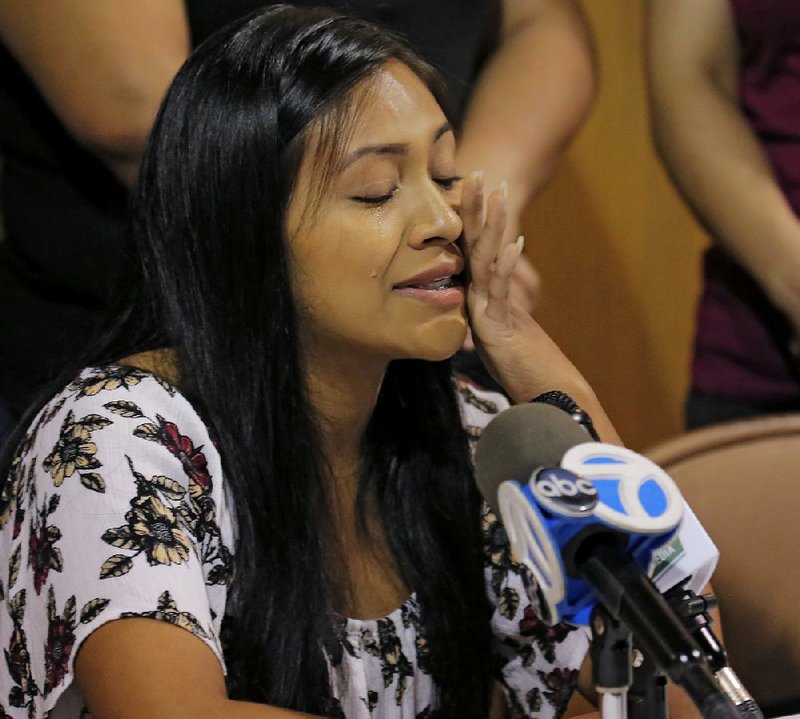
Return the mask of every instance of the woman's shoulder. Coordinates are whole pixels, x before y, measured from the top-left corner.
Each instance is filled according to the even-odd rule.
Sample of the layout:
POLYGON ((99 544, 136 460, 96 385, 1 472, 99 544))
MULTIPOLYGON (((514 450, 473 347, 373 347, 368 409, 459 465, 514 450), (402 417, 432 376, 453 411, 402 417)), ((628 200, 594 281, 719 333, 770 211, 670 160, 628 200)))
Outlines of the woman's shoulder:
POLYGON ((111 425, 113 415, 128 418, 144 417, 142 405, 150 410, 188 403, 177 388, 153 372, 131 365, 117 363, 84 368, 73 379, 54 394, 39 410, 28 427, 23 442, 23 447, 36 441, 39 435, 59 422, 69 424, 82 423, 89 432, 111 425))
POLYGON ((121 364, 85 368, 41 408, 22 439, 0 493, 0 595, 9 598, 0 614, 0 644, 12 647, 13 666, 0 667, 0 685, 9 684, 17 707, 37 706, 38 716, 51 710, 72 682, 73 661, 83 640, 100 625, 120 617, 142 616, 166 621, 191 631, 222 658, 219 637, 230 578, 235 529, 223 488, 220 457, 199 414, 175 386, 147 369, 121 364))
POLYGON ((82 486, 102 492, 107 482, 104 474, 115 458, 124 457, 129 462, 148 452, 147 446, 159 445, 187 469, 193 464, 205 466, 218 456, 208 428, 196 409, 175 385, 154 372, 135 365, 117 363, 85 368, 41 408, 22 437, 15 454, 15 464, 35 464, 50 476, 56 488, 77 474, 82 486))
POLYGON ((84 404, 100 403, 105 404, 133 395, 143 398, 169 403, 177 398, 184 399, 174 382, 169 382, 153 370, 122 362, 84 368, 53 400, 58 401, 66 400, 76 402, 84 400, 84 404))

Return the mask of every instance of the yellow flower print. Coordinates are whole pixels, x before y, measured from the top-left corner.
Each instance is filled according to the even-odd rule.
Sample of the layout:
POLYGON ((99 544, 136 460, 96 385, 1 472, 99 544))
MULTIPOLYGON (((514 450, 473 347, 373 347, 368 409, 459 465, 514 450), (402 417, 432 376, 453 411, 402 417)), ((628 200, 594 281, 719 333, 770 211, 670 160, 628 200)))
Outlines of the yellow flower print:
POLYGON ((84 471, 98 468, 102 465, 96 456, 97 446, 91 439, 91 432, 111 424, 110 420, 94 414, 83 417, 75 422, 72 412, 69 412, 63 423, 58 441, 50 454, 43 460, 43 468, 50 473, 56 487, 60 486, 66 478, 70 477, 77 471, 84 471))
POLYGON ((155 495, 140 495, 131 502, 132 509, 127 514, 132 537, 143 547, 150 565, 163 564, 161 565, 179 564, 189 559, 189 542, 184 532, 178 525, 174 512, 155 495))

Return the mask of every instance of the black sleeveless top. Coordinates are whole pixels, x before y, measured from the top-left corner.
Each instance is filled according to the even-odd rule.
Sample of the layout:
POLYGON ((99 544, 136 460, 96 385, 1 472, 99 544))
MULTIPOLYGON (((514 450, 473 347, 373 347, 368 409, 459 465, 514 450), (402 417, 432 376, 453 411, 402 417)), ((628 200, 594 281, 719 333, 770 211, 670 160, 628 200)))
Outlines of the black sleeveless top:
MULTIPOLYGON (((51 379, 89 340, 127 253, 125 237, 126 190, 99 161, 73 141, 8 51, 0 43, 0 154, 4 158, 0 183, 0 212, 5 228, 5 241, 0 244, 0 407, 18 415, 43 384, 51 379)), ((456 112, 462 114, 470 86, 496 39, 500 20, 499 0, 302 0, 297 5, 324 5, 380 23, 406 37, 418 52, 441 71, 450 90, 456 112)), ((197 45, 214 30, 266 3, 250 0, 186 0, 193 45, 197 45)))

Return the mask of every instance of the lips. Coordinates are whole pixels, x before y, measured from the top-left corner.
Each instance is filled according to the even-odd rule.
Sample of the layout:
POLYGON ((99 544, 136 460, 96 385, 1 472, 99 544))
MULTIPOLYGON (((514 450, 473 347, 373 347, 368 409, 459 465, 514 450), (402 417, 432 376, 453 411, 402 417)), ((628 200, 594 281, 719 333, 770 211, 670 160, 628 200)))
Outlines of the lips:
POLYGON ((404 289, 408 288, 435 291, 443 290, 457 286, 461 286, 463 283, 460 274, 463 269, 463 264, 459 263, 448 263, 435 266, 408 279, 394 285, 394 289, 404 289))
POLYGON ((424 303, 425 305, 447 311, 462 307, 465 299, 464 281, 461 275, 464 267, 463 261, 448 261, 440 263, 393 286, 393 293, 406 299, 424 303))

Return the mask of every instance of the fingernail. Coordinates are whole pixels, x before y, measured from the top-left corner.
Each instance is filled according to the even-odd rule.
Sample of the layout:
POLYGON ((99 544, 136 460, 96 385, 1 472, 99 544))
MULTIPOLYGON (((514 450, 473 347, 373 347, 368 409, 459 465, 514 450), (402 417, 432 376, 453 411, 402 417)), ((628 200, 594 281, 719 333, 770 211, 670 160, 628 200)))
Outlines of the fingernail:
POLYGON ((525 242, 525 240, 524 235, 519 235, 515 243, 518 248, 519 253, 521 254, 524 248, 525 242))
POLYGON ((484 185, 484 170, 477 170, 475 173, 475 187, 477 191, 482 192, 484 185))
POLYGON ((502 199, 505 201, 508 199, 508 185, 507 181, 503 180, 501 183, 500 187, 502 199))

